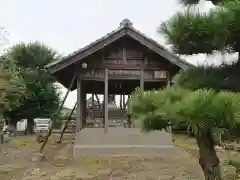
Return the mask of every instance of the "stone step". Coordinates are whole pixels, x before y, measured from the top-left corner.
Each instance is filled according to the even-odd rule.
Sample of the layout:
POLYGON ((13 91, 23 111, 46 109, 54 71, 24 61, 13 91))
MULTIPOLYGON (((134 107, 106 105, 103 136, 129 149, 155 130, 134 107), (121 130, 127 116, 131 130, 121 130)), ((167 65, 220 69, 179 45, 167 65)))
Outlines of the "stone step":
POLYGON ((140 129, 132 128, 113 127, 109 128, 107 133, 104 133, 104 128, 86 128, 76 134, 74 149, 75 157, 84 156, 93 156, 98 155, 102 156, 115 155, 135 155, 139 154, 148 155, 152 155, 162 153, 166 153, 170 151, 175 151, 175 148, 172 142, 172 138, 170 134, 163 131, 155 131, 147 133, 143 133, 140 129))
POLYGON ((173 146, 138 146, 134 145, 130 146, 113 146, 109 145, 104 146, 98 145, 100 146, 90 146, 78 145, 74 145, 73 151, 74 155, 75 160, 76 159, 83 156, 155 156, 172 153, 173 154, 177 154, 177 148, 173 146))
POLYGON ((103 128, 86 128, 76 134, 76 144, 85 145, 85 144, 89 145, 104 144, 110 144, 115 145, 119 144, 126 145, 133 145, 131 144, 140 145, 173 145, 172 141, 172 137, 170 134, 163 131, 154 131, 147 133, 142 133, 140 129, 136 128, 110 127, 109 129, 108 127, 108 131, 105 135, 103 128))

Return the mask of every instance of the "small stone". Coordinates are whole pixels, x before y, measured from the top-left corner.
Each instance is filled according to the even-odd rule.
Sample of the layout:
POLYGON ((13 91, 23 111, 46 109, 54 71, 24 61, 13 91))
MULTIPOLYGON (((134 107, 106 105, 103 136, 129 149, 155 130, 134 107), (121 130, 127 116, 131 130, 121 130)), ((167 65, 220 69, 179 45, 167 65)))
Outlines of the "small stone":
POLYGON ((47 173, 45 172, 41 172, 40 176, 43 177, 47 176, 47 173))
POLYGON ((57 176, 52 176, 51 175, 50 180, 59 180, 61 179, 57 176))
POLYGON ((32 159, 33 162, 37 162, 42 161, 46 159, 44 155, 45 154, 38 153, 37 154, 36 153, 32 159))
POLYGON ((40 172, 40 170, 41 169, 37 168, 32 171, 36 172, 40 172))

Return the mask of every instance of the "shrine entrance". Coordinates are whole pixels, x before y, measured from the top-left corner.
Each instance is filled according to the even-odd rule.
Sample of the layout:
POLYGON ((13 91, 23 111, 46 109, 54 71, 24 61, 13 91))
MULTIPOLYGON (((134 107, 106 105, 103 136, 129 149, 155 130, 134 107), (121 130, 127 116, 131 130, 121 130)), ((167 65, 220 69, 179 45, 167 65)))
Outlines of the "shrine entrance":
POLYGON ((106 78, 105 81, 89 80, 81 80, 81 89, 83 93, 82 96, 80 94, 80 103, 82 100, 82 118, 81 125, 80 129, 86 127, 104 127, 106 132, 108 131, 108 127, 134 127, 133 121, 132 121, 128 111, 129 109, 129 101, 131 93, 138 87, 141 89, 147 90, 158 89, 166 86, 166 82, 156 81, 149 81, 141 82, 140 77, 133 79, 125 79, 127 80, 119 79, 113 79, 106 74, 106 78), (86 94, 91 94, 91 103, 88 103, 89 99, 86 98, 86 94), (99 99, 99 95, 103 95, 102 103, 99 99), (86 110, 87 114, 83 114, 86 110))
MULTIPOLYGON (((76 118, 76 128, 77 132, 87 132, 80 137, 82 137, 99 132, 95 136, 102 137, 100 128, 93 133, 86 129, 89 114, 99 117, 94 117, 93 127, 104 127, 104 133, 113 133, 119 130, 109 130, 109 126, 112 126, 112 120, 116 121, 118 115, 123 113, 121 122, 129 121, 129 117, 123 116, 127 111, 127 107, 124 103, 120 103, 121 108, 115 111, 111 111, 111 105, 115 100, 115 95, 120 95, 122 101, 126 102, 125 97, 130 96, 137 86, 142 91, 163 88, 171 82, 171 78, 181 69, 187 68, 189 64, 173 54, 153 40, 143 34, 134 28, 129 20, 125 19, 120 24, 118 28, 105 36, 85 47, 65 57, 59 61, 54 62, 48 65, 48 68, 54 77, 69 90, 73 90, 77 89, 76 118), (86 94, 92 94, 92 112, 87 111, 87 103, 86 94), (97 95, 103 94, 103 103, 100 102, 97 95)), ((126 139, 127 137, 122 138, 126 139)))

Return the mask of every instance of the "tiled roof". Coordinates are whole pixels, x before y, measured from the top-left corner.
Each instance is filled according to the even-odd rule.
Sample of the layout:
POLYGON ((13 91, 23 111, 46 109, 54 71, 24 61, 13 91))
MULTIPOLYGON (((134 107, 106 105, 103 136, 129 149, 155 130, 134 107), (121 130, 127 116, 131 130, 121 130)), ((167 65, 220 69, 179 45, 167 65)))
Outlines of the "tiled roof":
MULTIPOLYGON (((133 27, 131 22, 127 19, 124 19, 120 24, 120 25, 118 28, 107 34, 101 38, 78 50, 64 57, 59 60, 52 62, 45 67, 50 69, 61 64, 63 64, 68 61, 73 57, 87 50, 100 43, 114 35, 121 32, 121 31, 125 29, 131 31, 137 35, 139 35, 146 40, 151 43, 162 51, 166 53, 169 58, 166 58, 170 61, 178 66, 182 68, 185 68, 192 65, 186 61, 182 59, 177 55, 173 53, 166 48, 162 45, 161 45, 157 42, 151 38, 142 33, 133 27)), ((126 35, 129 35, 128 32, 129 31, 125 31, 126 35)), ((156 52, 159 53, 161 56, 161 53, 160 52, 156 52)))

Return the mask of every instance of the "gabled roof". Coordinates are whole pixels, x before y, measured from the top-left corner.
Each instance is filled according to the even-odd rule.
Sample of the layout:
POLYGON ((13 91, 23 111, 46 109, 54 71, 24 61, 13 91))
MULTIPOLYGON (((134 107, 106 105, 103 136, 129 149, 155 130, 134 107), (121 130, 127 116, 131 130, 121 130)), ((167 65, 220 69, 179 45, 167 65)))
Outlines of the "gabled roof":
POLYGON ((124 36, 129 36, 137 41, 155 52, 171 62, 177 66, 183 69, 187 68, 187 67, 191 66, 191 64, 182 59, 168 50, 163 46, 159 44, 154 40, 148 37, 133 27, 131 22, 127 19, 124 19, 120 24, 120 26, 115 30, 111 32, 99 39, 81 49, 78 50, 66 56, 59 60, 55 61, 51 63, 46 66, 50 71, 52 73, 54 73, 69 66, 74 63, 83 59, 97 51, 102 49, 106 46, 110 44, 124 36))

